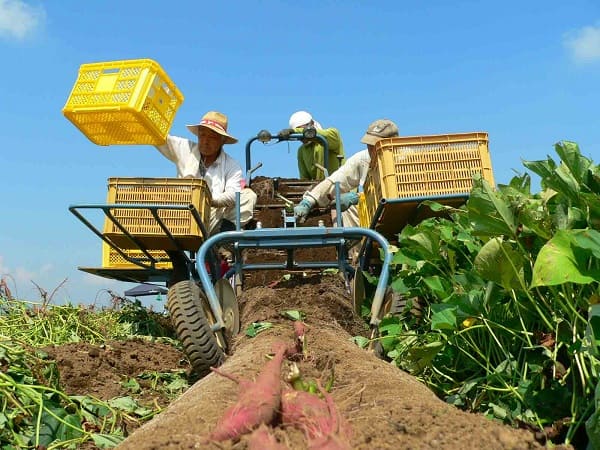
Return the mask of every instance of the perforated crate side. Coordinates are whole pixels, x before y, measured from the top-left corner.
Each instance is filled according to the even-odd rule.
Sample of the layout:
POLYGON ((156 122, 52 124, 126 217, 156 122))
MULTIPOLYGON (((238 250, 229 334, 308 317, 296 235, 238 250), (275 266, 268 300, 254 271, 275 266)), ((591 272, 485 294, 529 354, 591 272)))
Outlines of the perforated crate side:
POLYGON ((375 182, 376 178, 370 172, 366 178, 363 188, 363 192, 359 200, 359 219, 361 227, 370 228, 372 219, 374 215, 381 197, 378 193, 380 191, 380 187, 378 190, 378 183, 375 182))
MULTIPOLYGON (((205 181, 200 179, 162 178, 110 178, 108 184, 107 204, 149 204, 186 206, 192 203, 198 211, 203 223, 207 225, 210 219, 210 192, 205 181)), ((166 250, 175 249, 171 241, 154 218, 149 210, 141 209, 113 208, 110 213, 121 223, 128 232, 137 238, 146 246, 152 248, 161 248, 166 250)), ((202 232, 189 210, 159 210, 158 215, 171 233, 186 250, 197 250, 203 240, 202 232)), ((134 244, 125 236, 111 220, 106 217, 103 233, 124 248, 137 248, 134 244)))
MULTIPOLYGON (((128 261, 124 258, 114 249, 103 241, 102 244, 102 267, 107 268, 122 268, 141 269, 141 267, 128 261)), ((172 264, 169 259, 167 253, 163 250, 148 250, 148 253, 157 261, 155 267, 161 269, 172 269, 172 264)), ((136 259, 145 264, 150 264, 150 261, 147 257, 141 250, 131 249, 123 249, 123 251, 128 257, 136 259)))
POLYGON ((382 198, 409 198, 458 194, 470 192, 474 173, 479 173, 493 186, 494 182, 489 153, 487 133, 466 133, 462 134, 391 138, 379 141, 376 145, 378 151, 373 176, 381 185, 376 187, 376 195, 382 198))
POLYGON ((163 143, 173 122, 177 110, 183 101, 183 96, 158 63, 148 59, 141 59, 85 64, 81 65, 76 82, 63 109, 63 114, 93 142, 100 145, 139 144, 157 145, 163 143))

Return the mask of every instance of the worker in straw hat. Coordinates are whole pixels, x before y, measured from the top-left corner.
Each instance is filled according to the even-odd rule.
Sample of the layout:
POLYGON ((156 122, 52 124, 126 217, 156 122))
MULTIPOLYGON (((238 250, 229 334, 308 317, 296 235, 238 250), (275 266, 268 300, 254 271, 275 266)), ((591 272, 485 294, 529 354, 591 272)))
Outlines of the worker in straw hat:
MULTIPOLYGON (((289 127, 279 132, 279 137, 286 138, 293 133, 303 133, 304 129, 309 128, 315 128, 316 133, 326 139, 328 146, 328 172, 331 173, 337 169, 344 161, 344 152, 343 143, 339 131, 335 128, 331 128, 323 129, 320 123, 315 120, 309 112, 305 111, 297 111, 290 116, 289 123, 289 127)), ((320 180, 324 179, 325 175, 322 169, 315 165, 316 163, 325 168, 324 147, 320 141, 307 139, 303 143, 298 149, 297 157, 298 163, 299 175, 301 179, 316 180, 320 180)))
POLYGON ((215 111, 208 111, 197 124, 187 125, 188 130, 198 138, 198 142, 180 137, 168 135, 165 144, 156 147, 167 158, 176 164, 177 176, 181 178, 188 177, 204 179, 207 183, 212 195, 210 222, 208 229, 210 235, 223 231, 234 230, 236 217, 235 204, 236 192, 241 192, 240 197, 240 226, 244 225, 252 219, 254 207, 257 199, 256 194, 248 188, 244 188, 241 165, 224 151, 223 145, 238 143, 237 139, 228 133, 228 119, 225 114, 215 111))
POLYGON ((367 149, 358 152, 348 159, 344 165, 309 191, 304 194, 303 198, 294 209, 295 216, 299 222, 303 222, 313 208, 317 206, 324 207, 332 203, 335 199, 335 183, 340 182, 340 208, 343 212, 342 217, 344 226, 359 226, 358 211, 357 206, 359 198, 356 189, 364 184, 375 149, 375 145, 380 139, 398 136, 398 128, 394 122, 388 119, 380 119, 371 123, 361 140, 362 143, 367 145, 367 149))

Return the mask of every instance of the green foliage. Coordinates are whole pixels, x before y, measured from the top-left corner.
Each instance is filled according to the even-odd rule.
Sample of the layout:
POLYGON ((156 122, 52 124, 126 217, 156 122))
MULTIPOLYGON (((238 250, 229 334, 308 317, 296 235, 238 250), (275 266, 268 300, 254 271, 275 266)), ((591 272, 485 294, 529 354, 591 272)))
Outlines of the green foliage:
POLYGON ((566 418, 566 429, 560 438, 568 444, 584 426, 592 444, 600 448, 599 352, 600 330, 600 251, 600 169, 581 154, 575 142, 559 142, 555 148, 562 161, 558 164, 551 159, 525 162, 525 166, 540 176, 543 192, 531 195, 529 174, 520 175, 495 190, 480 178, 476 179, 469 200, 464 208, 452 211, 449 217, 428 219, 415 226, 406 226, 399 235, 398 245, 392 261, 391 287, 409 302, 401 317, 385 317, 380 324, 380 339, 387 356, 401 368, 419 377, 449 403, 513 424, 526 423, 541 430, 566 418), (416 302, 423 313, 414 316, 410 311, 416 302))
POLYGON ((270 322, 254 322, 249 325, 246 330, 245 334, 249 337, 254 337, 258 334, 270 328, 274 325, 270 322))
POLYGON ((121 306, 119 317, 119 323, 130 324, 132 333, 147 336, 177 338, 175 332, 168 319, 165 315, 152 311, 144 307, 139 300, 130 301, 132 300, 125 299, 121 306))
MULTIPOLYGON (((37 448, 75 448, 92 443, 99 448, 112 448, 124 440, 123 424, 147 421, 160 411, 158 407, 151 409, 140 406, 132 397, 111 399, 107 403, 91 397, 68 395, 61 391, 57 367, 38 347, 74 342, 103 343, 110 340, 126 339, 134 332, 168 337, 170 328, 157 325, 169 323, 162 316, 142 309, 141 305, 134 303, 125 306, 120 310, 113 309, 97 310, 91 307, 52 306, 12 300, 2 296, 0 300, 0 448, 32 449, 37 448)), ((184 372, 164 374, 157 373, 142 374, 140 378, 152 378, 154 390, 163 390, 173 397, 188 387, 184 372)), ((124 385, 133 393, 140 390, 140 386, 136 379, 131 378, 124 385)))

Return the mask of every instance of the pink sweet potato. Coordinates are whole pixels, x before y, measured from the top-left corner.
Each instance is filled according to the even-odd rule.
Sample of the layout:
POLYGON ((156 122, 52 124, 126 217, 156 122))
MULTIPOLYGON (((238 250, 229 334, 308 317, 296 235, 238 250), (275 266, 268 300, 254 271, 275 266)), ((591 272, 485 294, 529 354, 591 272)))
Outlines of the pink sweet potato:
POLYGON ((303 391, 283 390, 281 400, 281 418, 283 426, 292 426, 303 431, 308 441, 310 449, 326 449, 339 450, 351 448, 350 441, 351 431, 349 426, 340 416, 331 396, 319 386, 323 398, 311 393, 303 391))
POLYGON ((294 344, 289 346, 286 352, 287 357, 292 360, 298 359, 298 357, 302 358, 306 357, 306 350, 305 339, 306 325, 301 321, 294 321, 294 336, 295 334, 294 344))
POLYGON ((267 426, 263 424, 258 428, 252 432, 248 439, 248 450, 288 450, 287 446, 283 444, 278 442, 275 437, 267 426))
POLYGON ((262 424, 270 424, 275 418, 280 407, 281 399, 281 367, 286 350, 285 346, 281 345, 277 350, 273 359, 266 363, 263 369, 255 381, 238 380, 233 376, 223 373, 216 369, 211 369, 216 373, 239 382, 239 393, 237 402, 226 409, 215 428, 209 436, 210 441, 223 441, 228 439, 237 440, 242 435, 254 430, 262 424))

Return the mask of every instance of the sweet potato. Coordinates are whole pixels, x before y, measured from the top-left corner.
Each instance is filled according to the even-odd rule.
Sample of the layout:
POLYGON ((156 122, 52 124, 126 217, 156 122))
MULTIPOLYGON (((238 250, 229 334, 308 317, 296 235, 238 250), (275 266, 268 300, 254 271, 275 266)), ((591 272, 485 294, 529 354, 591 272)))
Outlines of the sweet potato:
POLYGON ((242 435, 251 431, 263 424, 270 424, 275 418, 280 407, 281 399, 281 367, 286 350, 285 345, 280 345, 274 357, 266 363, 261 372, 255 381, 239 380, 233 376, 221 372, 217 369, 211 369, 216 373, 238 382, 239 386, 239 393, 237 402, 226 409, 215 428, 209 436, 209 440, 222 441, 229 439, 238 440, 242 435))
POLYGON ((308 441, 310 449, 330 449, 334 450, 351 449, 350 443, 351 431, 349 426, 340 416, 331 396, 319 384, 319 389, 323 398, 305 391, 283 390, 281 400, 281 419, 283 425, 292 426, 303 431, 308 441))
POLYGON ((263 424, 258 428, 252 432, 248 439, 248 450, 288 450, 287 446, 278 442, 271 432, 269 428, 263 424))
POLYGON ((295 337, 294 344, 289 347, 286 352, 286 356, 290 359, 298 359, 299 354, 301 358, 306 358, 306 344, 305 339, 306 325, 301 321, 294 321, 294 333, 295 337))

